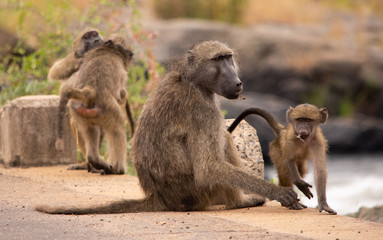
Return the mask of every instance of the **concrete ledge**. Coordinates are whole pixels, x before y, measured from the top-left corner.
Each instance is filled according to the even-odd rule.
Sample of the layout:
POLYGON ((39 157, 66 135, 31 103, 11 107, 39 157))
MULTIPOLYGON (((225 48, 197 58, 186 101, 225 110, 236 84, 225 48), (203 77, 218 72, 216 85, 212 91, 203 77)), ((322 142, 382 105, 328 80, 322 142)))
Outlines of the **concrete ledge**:
POLYGON ((94 206, 111 201, 142 198, 144 194, 140 188, 138 178, 127 175, 108 175, 90 174, 86 171, 67 171, 65 166, 40 167, 32 168, 10 168, 6 169, 0 166, 0 192, 0 229, 1 239, 102 239, 164 239, 168 240, 185 239, 263 239, 272 240, 323 239, 346 239, 359 240, 382 239, 383 233, 383 224, 361 220, 344 216, 319 213, 317 209, 291 210, 281 207, 280 203, 267 201, 265 206, 232 210, 219 210, 215 208, 208 211, 184 212, 163 212, 87 215, 80 216, 68 215, 52 215, 36 212, 33 208, 38 204, 45 204, 55 206, 94 206))
POLYGON ((55 146, 57 127, 57 114, 59 97, 55 95, 27 96, 18 98, 3 107, 0 111, 0 161, 6 166, 19 166, 24 167, 61 164, 75 163, 77 158, 76 143, 70 130, 68 116, 65 117, 64 124, 64 133, 65 151, 61 152, 56 151, 55 146))

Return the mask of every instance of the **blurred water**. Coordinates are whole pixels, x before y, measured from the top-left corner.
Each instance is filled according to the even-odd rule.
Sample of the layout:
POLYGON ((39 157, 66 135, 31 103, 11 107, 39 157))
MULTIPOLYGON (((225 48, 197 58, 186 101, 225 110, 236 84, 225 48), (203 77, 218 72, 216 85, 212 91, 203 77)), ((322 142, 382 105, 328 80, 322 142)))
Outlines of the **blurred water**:
MULTIPOLYGON (((342 215, 356 212, 361 206, 370 207, 378 205, 383 205, 383 155, 329 155, 327 163, 328 178, 327 181, 327 201, 330 207, 332 208, 342 215)), ((317 207, 316 191, 313 176, 313 171, 311 163, 309 165, 309 171, 304 180, 312 185, 313 185, 312 193, 314 194, 314 199, 308 199, 297 189, 299 197, 303 203, 310 207, 317 207)), ((265 173, 268 179, 272 178, 276 179, 277 175, 273 166, 266 166, 265 173)))

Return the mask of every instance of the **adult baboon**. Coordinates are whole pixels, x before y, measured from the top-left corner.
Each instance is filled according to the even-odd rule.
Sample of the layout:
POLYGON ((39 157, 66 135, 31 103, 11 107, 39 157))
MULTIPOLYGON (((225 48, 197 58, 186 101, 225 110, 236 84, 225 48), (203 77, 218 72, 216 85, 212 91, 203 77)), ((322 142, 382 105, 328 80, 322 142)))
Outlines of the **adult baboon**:
MULTIPOLYGON (((91 50, 84 55, 82 66, 76 77, 69 80, 60 88, 60 95, 59 114, 64 114, 68 102, 71 117, 75 124, 80 135, 83 139, 85 144, 86 157, 89 169, 93 172, 100 169, 103 173, 110 174, 121 174, 125 172, 126 164, 126 141, 125 126, 126 120, 124 112, 126 97, 125 84, 127 77, 127 73, 126 69, 132 57, 133 53, 129 50, 125 39, 117 36, 99 46, 91 50), (111 165, 106 164, 99 156, 99 144, 101 131, 105 133, 107 138, 109 158, 111 165)), ((57 146, 62 145, 62 124, 63 116, 58 116, 58 135, 57 146)))
POLYGON ((265 197, 279 201, 283 206, 294 208, 299 205, 296 193, 290 188, 277 186, 250 174, 242 166, 231 136, 224 127, 224 120, 215 94, 218 94, 230 99, 237 99, 242 90, 242 84, 238 77, 238 67, 234 51, 225 44, 215 41, 207 41, 195 45, 188 52, 186 57, 175 62, 148 99, 139 118, 132 146, 133 160, 141 186, 145 194, 145 198, 140 200, 125 200, 100 206, 83 208, 73 207, 53 208, 46 206, 40 206, 36 209, 43 212, 68 214, 111 213, 145 211, 160 211, 171 210, 175 211, 196 210, 203 210, 218 200, 224 200, 227 208, 235 208, 252 206, 263 203, 265 197), (245 198, 241 190, 261 195, 263 199, 255 198, 245 198))
MULTIPOLYGON (((270 157, 274 164, 277 170, 280 186, 292 187, 294 183, 310 200, 313 196, 310 190, 312 186, 303 180, 303 178, 307 172, 307 168, 306 163, 308 158, 312 159, 314 167, 314 177, 318 198, 319 212, 326 211, 331 214, 337 214, 328 204, 326 198, 326 180, 327 176, 326 165, 327 140, 325 138, 319 125, 326 122, 328 115, 326 107, 319 109, 315 106, 308 104, 301 104, 294 108, 290 107, 286 113, 288 125, 285 127, 280 123, 269 113, 263 109, 255 108, 248 109, 241 113, 227 130, 231 133, 243 118, 251 114, 256 114, 262 117, 268 122, 277 137, 270 143, 270 157)), ((302 204, 299 205, 306 207, 302 204)))

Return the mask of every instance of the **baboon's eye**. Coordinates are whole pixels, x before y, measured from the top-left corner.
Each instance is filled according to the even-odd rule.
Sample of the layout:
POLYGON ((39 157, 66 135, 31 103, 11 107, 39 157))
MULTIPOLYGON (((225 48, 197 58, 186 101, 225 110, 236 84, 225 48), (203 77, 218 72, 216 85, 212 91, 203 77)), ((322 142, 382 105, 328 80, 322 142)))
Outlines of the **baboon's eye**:
POLYGON ((214 58, 212 59, 215 61, 220 61, 226 59, 231 58, 232 55, 228 54, 229 55, 221 55, 217 56, 214 58))
POLYGON ((308 118, 297 118, 296 121, 301 122, 309 122, 314 121, 312 119, 308 118))

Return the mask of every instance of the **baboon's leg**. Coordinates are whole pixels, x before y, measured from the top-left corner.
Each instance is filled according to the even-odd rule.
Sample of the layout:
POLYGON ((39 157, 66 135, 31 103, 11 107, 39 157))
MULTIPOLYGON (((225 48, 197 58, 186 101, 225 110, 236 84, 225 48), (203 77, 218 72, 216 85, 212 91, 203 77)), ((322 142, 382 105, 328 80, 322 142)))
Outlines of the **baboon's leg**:
POLYGON ((108 150, 109 157, 109 161, 112 167, 112 173, 117 174, 124 174, 126 169, 127 159, 127 141, 126 137, 125 128, 124 126, 118 126, 116 127, 111 129, 107 129, 105 134, 106 134, 108 150))
MULTIPOLYGON (((226 209, 236 208, 240 208, 256 206, 260 206, 264 204, 265 198, 261 196, 253 194, 246 194, 242 191, 238 189, 232 188, 223 188, 225 198, 224 199, 226 203, 226 209)), ((237 151, 233 141, 232 142, 232 137, 229 132, 226 132, 227 146, 226 145, 225 153, 226 161, 233 165, 237 167, 244 168, 237 153, 237 151)))
POLYGON ((76 122, 76 126, 78 127, 78 134, 83 137, 85 144, 86 153, 86 157, 88 162, 88 171, 95 172, 111 171, 111 166, 106 163, 100 156, 99 154, 100 138, 101 130, 99 126, 95 126, 88 123, 82 120, 76 122), (96 171, 96 169, 99 170, 101 171, 96 171))
MULTIPOLYGON (((70 119, 70 124, 71 130, 73 135, 76 140, 76 143, 77 147, 80 151, 83 157, 86 158, 86 152, 84 139, 78 131, 75 123, 72 117, 70 119)), ((67 170, 86 170, 88 169, 88 165, 87 160, 85 163, 75 164, 72 165, 67 168, 67 170)))
POLYGON ((127 147, 126 124, 126 116, 120 104, 114 99, 110 99, 105 116, 102 126, 104 126, 104 129, 107 140, 108 151, 109 161, 112 167, 111 174, 124 174, 126 169, 127 162, 127 147))
POLYGON ((326 162, 326 151, 323 146, 322 148, 318 146, 317 148, 317 152, 313 159, 314 174, 314 178, 318 197, 318 204, 319 212, 326 211, 331 214, 337 214, 337 212, 330 207, 329 206, 327 202, 326 195, 326 183, 327 179, 326 162))

